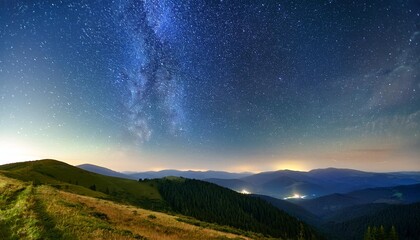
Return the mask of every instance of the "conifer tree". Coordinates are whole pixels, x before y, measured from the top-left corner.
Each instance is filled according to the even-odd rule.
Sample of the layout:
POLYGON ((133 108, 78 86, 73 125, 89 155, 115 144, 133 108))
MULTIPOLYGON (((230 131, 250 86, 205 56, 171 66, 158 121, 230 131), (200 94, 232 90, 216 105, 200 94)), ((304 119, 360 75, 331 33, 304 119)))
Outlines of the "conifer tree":
POLYGON ((304 233, 304 228, 302 223, 300 223, 300 229, 299 233, 298 240, 305 240, 304 233))
POLYGON ((373 240, 372 237, 372 231, 370 226, 369 225, 366 231, 364 236, 364 240, 373 240))
POLYGON ((399 239, 398 236, 397 232, 394 225, 393 225, 390 230, 389 235, 389 240, 397 240, 399 239))
POLYGON ((375 226, 374 225, 372 229, 372 233, 371 237, 372 235, 372 240, 379 240, 378 236, 380 235, 378 234, 379 232, 378 228, 375 226))
POLYGON ((378 228, 378 232, 376 238, 378 240, 385 240, 385 235, 386 237, 384 226, 382 225, 378 228))

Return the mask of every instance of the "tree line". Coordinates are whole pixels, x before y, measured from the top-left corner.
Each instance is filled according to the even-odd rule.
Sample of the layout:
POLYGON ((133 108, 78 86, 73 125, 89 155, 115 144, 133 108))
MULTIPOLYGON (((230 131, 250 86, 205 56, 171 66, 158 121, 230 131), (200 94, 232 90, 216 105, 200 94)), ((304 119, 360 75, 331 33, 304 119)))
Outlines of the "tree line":
POLYGON ((381 227, 372 226, 374 227, 368 226, 364 236, 364 240, 397 240, 399 239, 398 236, 395 226, 391 226, 391 228, 387 232, 383 225, 379 226, 381 227))

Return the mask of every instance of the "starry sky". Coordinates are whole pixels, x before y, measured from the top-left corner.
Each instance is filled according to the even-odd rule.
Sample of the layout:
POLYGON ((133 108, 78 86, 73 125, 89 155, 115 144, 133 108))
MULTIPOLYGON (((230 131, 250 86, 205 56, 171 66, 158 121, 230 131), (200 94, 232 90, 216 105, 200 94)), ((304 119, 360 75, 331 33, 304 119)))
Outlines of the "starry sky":
POLYGON ((415 0, 351 1, 288 1, 120 0, 82 0, 78 1, 38 0, 1 0, 0 6, 0 163, 46 158, 55 158, 72 164, 91 163, 119 170, 141 171, 145 170, 176 169, 243 171, 263 171, 283 169, 305 170, 328 167, 337 167, 376 171, 420 170, 420 2, 415 0))

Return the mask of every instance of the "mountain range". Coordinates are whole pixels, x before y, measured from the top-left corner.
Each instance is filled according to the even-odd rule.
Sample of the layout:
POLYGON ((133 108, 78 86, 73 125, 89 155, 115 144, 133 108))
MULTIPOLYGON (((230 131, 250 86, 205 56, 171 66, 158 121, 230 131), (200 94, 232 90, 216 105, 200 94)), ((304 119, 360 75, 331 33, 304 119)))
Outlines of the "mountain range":
MULTIPOLYGON (((180 171, 172 170, 156 172, 149 172, 150 176, 137 179, 136 175, 122 173, 98 166, 86 164, 76 167, 54 160, 41 160, 37 161, 9 164, 0 166, 0 194, 5 204, 0 213, 4 215, 6 220, 0 223, 1 236, 6 238, 15 236, 11 229, 28 229, 24 222, 14 222, 15 215, 7 215, 15 212, 14 203, 20 199, 23 193, 31 199, 38 199, 30 210, 35 212, 42 229, 50 229, 43 235, 48 239, 55 239, 47 236, 63 236, 87 227, 73 222, 66 222, 60 231, 55 231, 49 222, 54 214, 64 215, 68 219, 78 215, 95 217, 89 221, 99 221, 97 227, 107 223, 106 231, 100 230, 103 234, 110 234, 116 238, 121 238, 122 234, 128 239, 158 239, 169 234, 172 239, 194 239, 194 233, 181 236, 167 230, 175 227, 171 215, 176 215, 175 219, 183 224, 200 227, 201 231, 212 231, 221 238, 230 238, 223 234, 234 234, 233 238, 250 239, 262 239, 273 237, 287 239, 312 239, 336 239, 353 240, 362 238, 368 227, 389 231, 395 227, 400 239, 419 239, 420 211, 420 177, 418 172, 373 173, 347 169, 319 169, 306 172, 285 170, 255 174, 219 172, 180 171), (152 221, 155 215, 166 222, 159 227, 165 230, 157 235, 150 235, 158 225, 146 225, 140 232, 135 222, 129 228, 125 221, 116 221, 112 212, 124 212, 124 204, 135 208, 132 212, 149 211, 150 215, 141 221, 152 221), (83 201, 99 204, 101 211, 93 210, 95 206, 74 208, 80 213, 72 213, 72 217, 60 212, 63 204, 67 206, 80 206, 73 199, 83 197, 91 198, 83 201), (50 212, 48 216, 43 216, 48 212, 38 207, 47 204, 44 192, 49 196, 61 196, 49 208, 60 213, 50 212), (192 175, 197 180, 169 175, 192 175), (150 173, 163 175, 167 177, 158 178, 150 173), (218 175, 228 178, 205 178, 218 175), (285 196, 293 196, 285 201, 285 196)), ((213 239, 209 235, 203 234, 202 239, 213 239)), ((183 227, 176 232, 190 231, 183 227)), ((88 233, 83 238, 92 238, 88 233)), ((124 216, 130 220, 134 216, 124 216)))
POLYGON ((195 171, 191 170, 185 171, 168 169, 166 170, 156 171, 134 172, 117 172, 113 170, 99 166, 91 164, 84 164, 76 166, 83 169, 89 171, 108 176, 112 176, 136 180, 141 179, 153 179, 166 177, 171 176, 181 177, 201 180, 209 178, 214 178, 229 179, 240 178, 252 175, 252 173, 248 172, 239 173, 235 173, 223 171, 195 171))
POLYGON ((82 169, 104 175, 130 179, 152 179, 173 176, 207 181, 239 192, 245 190, 250 193, 269 196, 282 199, 292 196, 296 194, 305 198, 314 198, 331 194, 341 194, 363 189, 381 187, 416 184, 420 183, 420 172, 396 172, 384 173, 368 172, 350 169, 339 169, 335 168, 317 169, 306 172, 301 171, 283 170, 253 174, 248 172, 240 173, 235 173, 220 171, 190 171, 170 170, 139 172, 130 172, 122 173, 98 166, 90 164, 84 164, 76 166, 82 169))
POLYGON ((420 172, 403 172, 381 173, 367 172, 349 169, 344 169, 328 168, 326 169, 317 169, 306 172, 299 171, 283 170, 271 172, 264 172, 236 179, 228 179, 212 178, 204 180, 238 191, 244 190, 257 194, 266 195, 277 198, 287 198, 296 195, 305 198, 314 198, 335 193, 345 193, 362 189, 380 187, 384 187, 415 184, 420 183, 420 172))

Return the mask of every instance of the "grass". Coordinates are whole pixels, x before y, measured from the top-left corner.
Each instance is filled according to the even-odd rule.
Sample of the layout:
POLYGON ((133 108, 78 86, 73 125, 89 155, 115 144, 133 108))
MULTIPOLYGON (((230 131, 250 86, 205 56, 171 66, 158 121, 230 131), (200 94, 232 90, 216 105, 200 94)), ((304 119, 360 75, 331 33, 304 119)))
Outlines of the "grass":
POLYGON ((246 231, 228 226, 223 226, 212 223, 205 222, 189 217, 179 217, 175 220, 182 222, 194 225, 194 226, 198 226, 202 228, 212 229, 218 231, 235 234, 238 235, 245 236, 249 237, 253 239, 271 239, 269 238, 264 236, 263 234, 246 231))
MULTIPOLYGON (((38 185, 9 178, 0 173, 0 239, 170 239, 249 239, 249 236, 215 230, 217 226, 208 227, 178 220, 188 218, 184 216, 171 215, 103 199, 80 195, 49 185, 38 185)), ((259 238, 256 234, 252 239, 259 238)))
POLYGON ((156 186, 151 182, 140 182, 133 180, 111 177, 93 173, 78 168, 55 160, 41 160, 36 161, 8 164, 0 166, 0 172, 6 176, 24 181, 31 182, 35 185, 47 184, 61 190, 78 194, 88 196, 119 201, 145 207, 150 209, 163 210, 167 208, 156 186), (96 190, 89 189, 94 185, 96 190))
MULTIPOLYGON (((42 222, 45 218, 38 217, 42 214, 42 210, 34 196, 34 185, 27 185, 14 181, 11 182, 3 177, 1 177, 0 180, 2 183, 0 187, 1 211, 0 209, 0 239, 40 239, 41 236, 46 235, 45 229, 42 225, 42 222)), ((49 232, 53 234, 53 231, 49 232)))

